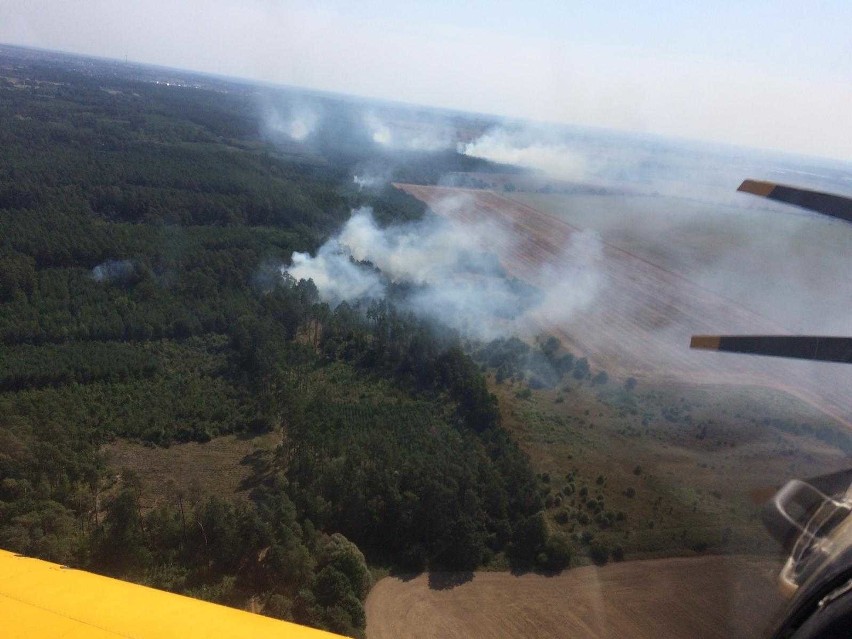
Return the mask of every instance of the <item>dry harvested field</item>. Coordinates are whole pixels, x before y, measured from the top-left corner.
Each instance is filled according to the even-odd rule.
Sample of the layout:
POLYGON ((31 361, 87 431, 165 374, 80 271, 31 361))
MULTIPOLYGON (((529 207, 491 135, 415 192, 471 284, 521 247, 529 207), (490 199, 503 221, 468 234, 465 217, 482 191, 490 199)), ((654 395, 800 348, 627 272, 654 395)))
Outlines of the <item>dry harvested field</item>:
MULTIPOLYGON (((742 333, 787 333, 784 326, 691 280, 660 261, 604 241, 600 257, 586 268, 595 269, 600 284, 592 306, 574 314, 567 325, 549 325, 545 318, 539 329, 559 335, 562 341, 589 358, 593 365, 618 375, 659 382, 674 381, 704 384, 747 385, 780 389, 814 406, 836 421, 852 428, 852 396, 847 392, 852 385, 852 372, 845 366, 691 351, 688 347, 691 334, 742 333)), ((477 223, 487 221, 504 229, 503 240, 493 247, 509 274, 540 286, 543 264, 577 263, 580 258, 572 253, 572 236, 583 230, 560 217, 490 191, 411 185, 397 185, 409 193, 431 205, 438 213, 477 223), (444 201, 462 199, 464 206, 441 206, 444 201)))
POLYGON ((255 437, 222 436, 205 443, 194 442, 175 444, 167 448, 146 446, 124 440, 117 440, 104 447, 104 452, 111 467, 118 472, 128 469, 144 480, 143 508, 153 507, 161 500, 172 500, 179 492, 192 501, 210 495, 225 497, 236 495, 245 496, 251 486, 246 485, 253 473, 253 462, 261 463, 265 454, 273 450, 278 442, 274 433, 255 437))
POLYGON ((368 597, 366 605, 368 639, 386 639, 573 638, 726 638, 759 636, 782 602, 774 589, 778 565, 766 559, 712 556, 700 558, 649 560, 574 569, 552 577, 489 572, 474 574, 471 580, 450 588, 451 575, 424 575, 406 581, 392 576, 378 581, 368 597))

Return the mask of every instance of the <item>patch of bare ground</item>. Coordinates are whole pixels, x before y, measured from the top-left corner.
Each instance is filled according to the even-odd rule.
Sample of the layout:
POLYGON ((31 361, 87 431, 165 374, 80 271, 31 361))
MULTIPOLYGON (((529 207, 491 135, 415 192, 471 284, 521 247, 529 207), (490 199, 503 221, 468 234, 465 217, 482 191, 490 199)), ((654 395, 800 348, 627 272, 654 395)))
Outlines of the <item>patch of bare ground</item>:
POLYGON ((770 560, 739 556, 707 556, 698 558, 637 561, 573 569, 551 577, 530 574, 517 576, 507 573, 477 572, 468 581, 452 587, 441 587, 442 583, 454 581, 424 574, 410 579, 387 577, 376 583, 366 602, 368 639, 465 639, 628 638, 729 638, 759 636, 782 604, 774 583, 779 565, 770 560))
POLYGON ((126 469, 132 471, 143 483, 143 507, 153 507, 162 500, 170 500, 180 493, 191 500, 213 495, 223 497, 246 496, 251 488, 250 482, 252 477, 275 447, 281 435, 272 433, 255 437, 232 435, 217 437, 206 443, 192 442, 172 445, 166 448, 148 446, 119 439, 103 448, 109 464, 118 474, 126 469))

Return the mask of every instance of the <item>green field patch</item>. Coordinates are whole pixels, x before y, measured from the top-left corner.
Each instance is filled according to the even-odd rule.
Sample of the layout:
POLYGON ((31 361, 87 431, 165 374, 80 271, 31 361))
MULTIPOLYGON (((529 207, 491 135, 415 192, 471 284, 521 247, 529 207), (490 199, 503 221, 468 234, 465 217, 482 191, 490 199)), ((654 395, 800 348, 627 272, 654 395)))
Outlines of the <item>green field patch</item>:
POLYGON ((759 521, 759 506, 752 495, 794 477, 804 477, 844 466, 847 433, 814 408, 782 392, 762 388, 676 385, 639 386, 629 391, 616 379, 603 386, 572 380, 561 389, 532 391, 526 399, 519 397, 522 383, 508 381, 497 385, 492 378, 490 386, 499 398, 504 422, 533 461, 551 529, 568 533, 582 556, 590 557, 597 541, 632 558, 711 552, 773 551, 774 546, 759 521))

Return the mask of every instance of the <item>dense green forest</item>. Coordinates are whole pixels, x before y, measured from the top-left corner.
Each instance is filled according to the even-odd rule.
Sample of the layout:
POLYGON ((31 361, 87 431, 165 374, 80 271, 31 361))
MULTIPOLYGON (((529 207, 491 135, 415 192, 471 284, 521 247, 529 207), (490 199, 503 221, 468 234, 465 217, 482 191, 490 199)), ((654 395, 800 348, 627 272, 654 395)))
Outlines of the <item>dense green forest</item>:
POLYGON ((444 171, 489 170, 484 163, 449 152, 389 159, 360 137, 334 135, 352 124, 345 104, 322 96, 330 132, 301 147, 273 145, 260 134, 254 88, 202 78, 174 86, 153 82, 154 72, 104 62, 35 54, 4 48, 0 55, 0 547, 235 605, 258 600, 265 613, 356 636, 364 633, 363 601, 370 586, 369 563, 404 570, 477 568, 502 552, 517 564, 559 569, 569 561, 565 540, 547 536, 540 492, 528 461, 501 427, 495 398, 488 393, 481 372, 451 333, 382 302, 326 305, 313 284, 280 275, 293 250, 313 250, 359 206, 371 206, 381 224, 419 218, 424 205, 392 187, 360 191, 351 183, 354 168, 367 161, 393 163, 396 178, 434 182, 444 171), (109 466, 102 445, 120 437, 158 446, 207 441, 224 433, 268 433, 281 437, 276 453, 257 462, 250 500, 176 492, 149 511, 139 507, 145 479, 109 466))

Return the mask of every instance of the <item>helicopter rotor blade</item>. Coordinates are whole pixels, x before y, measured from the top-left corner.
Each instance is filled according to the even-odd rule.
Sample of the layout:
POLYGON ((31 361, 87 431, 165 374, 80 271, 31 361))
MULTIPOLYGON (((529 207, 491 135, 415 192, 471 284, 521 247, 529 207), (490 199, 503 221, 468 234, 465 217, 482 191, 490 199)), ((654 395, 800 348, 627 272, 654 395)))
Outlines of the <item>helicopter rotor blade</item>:
POLYGON ((849 222, 852 222, 852 198, 840 195, 832 194, 764 181, 746 179, 736 190, 753 194, 773 200, 790 204, 849 222))
POLYGON ((727 336, 696 335, 691 338, 690 347, 696 349, 800 359, 841 363, 852 363, 852 337, 824 336, 745 335, 727 336))

